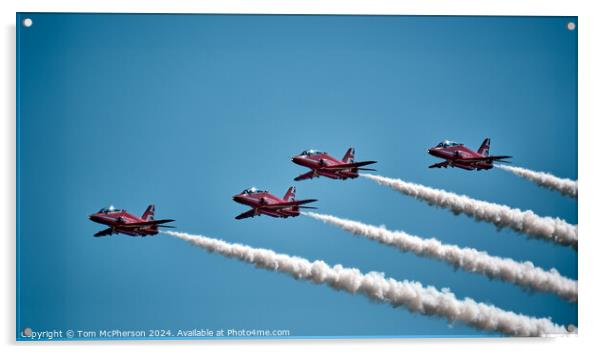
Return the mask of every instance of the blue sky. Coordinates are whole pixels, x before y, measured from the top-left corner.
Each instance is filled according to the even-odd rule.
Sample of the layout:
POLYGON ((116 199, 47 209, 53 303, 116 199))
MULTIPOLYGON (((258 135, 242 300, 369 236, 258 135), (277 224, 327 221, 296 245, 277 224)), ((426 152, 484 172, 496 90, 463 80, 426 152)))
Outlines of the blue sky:
POLYGON ((477 148, 485 137, 492 138, 491 153, 512 155, 515 165, 577 179, 577 32, 566 29, 567 17, 445 17, 26 14, 34 20, 32 28, 18 27, 18 221, 18 329, 192 329, 289 329, 294 336, 480 336, 495 335, 436 318, 417 315, 322 286, 316 286, 203 251, 171 237, 91 237, 103 227, 89 221, 86 216, 111 203, 140 215, 149 203, 157 204, 157 218, 174 218, 179 231, 196 233, 368 271, 381 271, 394 278, 416 280, 510 310, 567 324, 577 324, 577 307, 550 294, 528 292, 513 285, 454 269, 443 263, 406 254, 304 217, 284 220, 264 217, 237 221, 233 218, 246 208, 231 201, 231 196, 252 185, 282 196, 290 185, 297 186, 297 198, 318 198, 318 211, 465 246, 559 270, 568 277, 577 278, 577 253, 572 250, 437 209, 366 180, 338 181, 322 179, 294 183, 293 178, 304 171, 289 158, 307 148, 316 148, 341 158, 348 146, 356 147, 356 159, 378 160, 378 173, 560 218, 577 224, 577 202, 499 170, 472 172, 454 169, 427 169, 435 161, 425 150, 446 138, 477 148))

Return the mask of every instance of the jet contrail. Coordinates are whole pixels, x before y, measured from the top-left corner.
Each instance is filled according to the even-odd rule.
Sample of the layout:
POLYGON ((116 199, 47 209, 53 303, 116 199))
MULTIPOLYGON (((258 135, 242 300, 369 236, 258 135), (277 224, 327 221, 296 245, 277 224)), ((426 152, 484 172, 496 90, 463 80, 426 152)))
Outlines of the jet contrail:
POLYGON ((389 231, 384 226, 378 227, 365 224, 355 221, 312 212, 303 212, 302 214, 315 219, 338 227, 355 235, 360 235, 387 245, 394 246, 403 251, 413 252, 418 255, 440 260, 470 272, 481 273, 491 278, 496 278, 535 290, 554 293, 563 298, 573 302, 577 302, 578 296, 578 286, 577 281, 561 276, 556 269, 546 270, 535 266, 530 262, 520 262, 507 258, 492 256, 485 252, 470 248, 461 248, 455 245, 443 244, 435 238, 425 239, 408 234, 402 231, 389 231))
POLYGON ((564 195, 577 199, 578 197, 578 182, 570 179, 557 177, 551 174, 545 172, 533 171, 525 168, 502 165, 494 165, 496 167, 509 172, 533 182, 540 186, 559 192, 564 195))
POLYGON ((421 283, 406 280, 400 281, 385 277, 383 273, 372 272, 364 274, 357 269, 336 265, 332 267, 320 260, 311 262, 307 259, 276 253, 272 250, 249 247, 245 245, 229 243, 221 240, 178 232, 164 231, 163 233, 189 242, 210 252, 215 252, 227 257, 237 259, 254 265, 259 268, 285 273, 297 279, 309 280, 317 284, 326 284, 335 289, 349 292, 353 294, 360 293, 374 300, 385 302, 395 306, 403 306, 413 312, 442 317, 452 321, 461 321, 471 326, 482 330, 499 332, 507 335, 520 336, 544 336, 570 333, 565 327, 554 323, 548 318, 536 318, 503 310, 497 307, 466 298, 462 300, 457 299, 453 293, 445 289, 441 291, 431 286, 424 287, 421 283))
POLYGON ((578 242, 577 227, 559 218, 537 216, 532 210, 523 211, 503 205, 478 200, 465 196, 404 181, 371 174, 359 174, 361 176, 391 188, 403 194, 425 201, 429 204, 448 209, 457 214, 463 213, 480 221, 485 221, 493 224, 500 228, 508 227, 516 231, 524 233, 534 237, 552 241, 564 245, 569 245, 577 249, 578 242))

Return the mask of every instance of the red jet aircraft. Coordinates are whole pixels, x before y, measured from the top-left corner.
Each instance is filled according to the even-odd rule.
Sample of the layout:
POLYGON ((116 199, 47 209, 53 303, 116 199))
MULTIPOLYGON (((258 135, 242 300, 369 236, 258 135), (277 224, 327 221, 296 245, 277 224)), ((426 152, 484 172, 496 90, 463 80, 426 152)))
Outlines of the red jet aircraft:
POLYGON ((311 169, 311 171, 298 176, 293 180, 299 181, 316 177, 323 176, 333 179, 340 179, 345 180, 349 178, 353 179, 358 177, 358 171, 375 171, 374 169, 362 168, 364 166, 376 163, 376 161, 372 161, 354 162, 354 148, 349 148, 341 161, 337 160, 326 153, 313 150, 307 150, 298 155, 293 157, 292 161, 297 164, 311 169))
POLYGON ((261 191, 253 187, 243 191, 239 194, 233 196, 233 200, 241 204, 247 205, 253 208, 235 217, 236 220, 257 216, 263 214, 273 217, 279 217, 283 218, 292 217, 300 215, 299 208, 316 209, 318 208, 301 205, 317 201, 317 199, 295 200, 295 187, 290 187, 282 200, 266 191, 261 191))
POLYGON ((131 236, 146 236, 158 234, 158 227, 165 227, 171 228, 174 226, 161 225, 175 220, 170 219, 154 220, 155 205, 149 205, 143 215, 139 217, 133 215, 124 210, 119 210, 110 205, 108 208, 103 208, 96 213, 90 215, 89 219, 97 223, 107 225, 110 227, 98 232, 93 236, 98 237, 121 233, 131 236))
POLYGON ((446 140, 440 143, 436 146, 428 149, 428 153, 433 156, 447 160, 442 162, 433 164, 428 168, 439 168, 443 167, 447 168, 448 166, 461 168, 467 170, 487 170, 493 168, 493 162, 495 161, 507 163, 511 162, 503 160, 507 158, 511 158, 511 156, 489 156, 490 139, 486 138, 481 145, 477 152, 475 152, 467 148, 462 144, 457 143, 446 140))

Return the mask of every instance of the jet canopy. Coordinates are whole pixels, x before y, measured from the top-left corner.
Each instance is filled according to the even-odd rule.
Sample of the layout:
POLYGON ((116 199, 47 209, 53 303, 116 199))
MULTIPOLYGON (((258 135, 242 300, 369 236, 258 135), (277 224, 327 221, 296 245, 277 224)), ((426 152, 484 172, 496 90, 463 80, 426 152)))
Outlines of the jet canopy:
POLYGON ((300 155, 303 156, 309 156, 322 154, 324 153, 313 149, 303 151, 300 155))
POLYGON ((263 193, 268 191, 259 190, 257 189, 258 188, 253 187, 243 190, 241 194, 246 194, 263 193))
POLYGON ((444 142, 439 143, 436 147, 440 147, 445 148, 450 147, 463 145, 461 143, 457 143, 452 141, 446 140, 442 141, 444 142))
POLYGON ((98 213, 109 213, 122 211, 123 210, 117 209, 112 205, 109 206, 101 209, 100 209, 98 213))

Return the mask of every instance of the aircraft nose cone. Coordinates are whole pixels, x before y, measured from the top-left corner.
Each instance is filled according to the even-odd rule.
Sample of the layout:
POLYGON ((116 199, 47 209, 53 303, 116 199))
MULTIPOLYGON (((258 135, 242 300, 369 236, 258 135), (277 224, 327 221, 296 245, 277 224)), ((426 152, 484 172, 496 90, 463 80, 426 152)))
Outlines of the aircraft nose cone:
POLYGON ((298 156, 293 156, 291 160, 292 160, 292 162, 296 163, 300 163, 298 162, 302 159, 298 156))

